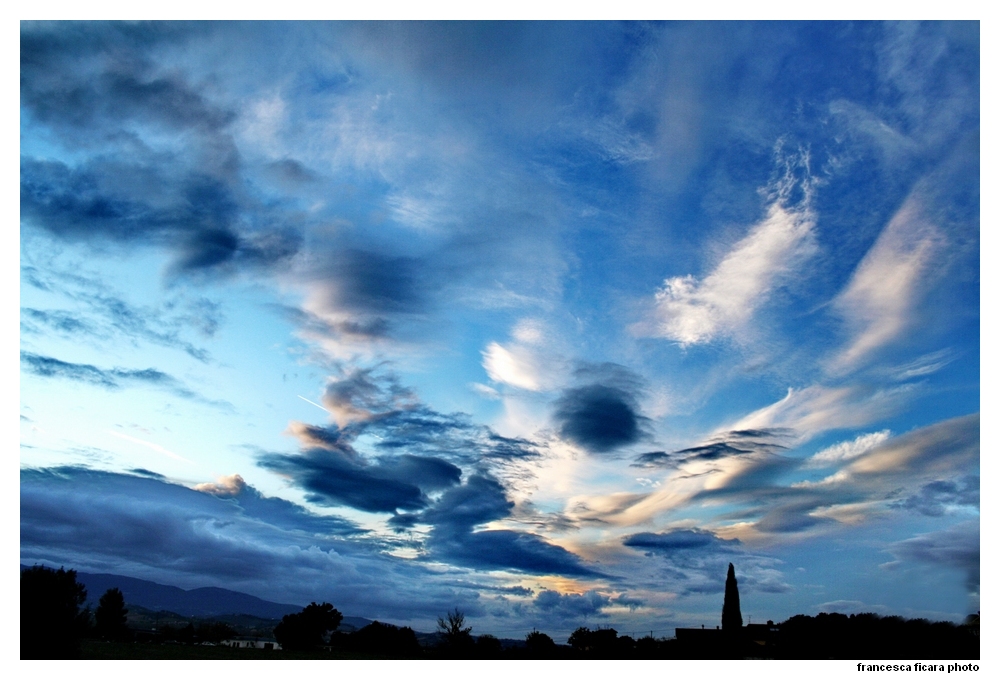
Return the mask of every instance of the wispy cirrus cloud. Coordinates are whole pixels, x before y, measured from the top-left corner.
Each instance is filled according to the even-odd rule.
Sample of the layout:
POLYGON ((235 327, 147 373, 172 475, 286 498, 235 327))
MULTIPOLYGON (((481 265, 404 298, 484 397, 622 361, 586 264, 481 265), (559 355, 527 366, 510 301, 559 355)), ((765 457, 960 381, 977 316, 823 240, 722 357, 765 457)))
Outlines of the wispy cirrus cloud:
POLYGON ((21 351, 21 364, 33 374, 48 378, 56 378, 96 385, 108 389, 116 390, 128 386, 145 385, 162 389, 180 397, 208 404, 230 411, 233 405, 225 401, 209 400, 187 387, 180 381, 168 374, 152 368, 142 369, 128 369, 117 367, 107 369, 88 364, 68 362, 54 358, 29 352, 21 351))
POLYGON ((816 249, 814 233, 816 218, 809 201, 812 180, 807 177, 800 188, 794 175, 795 165, 801 164, 808 174, 808 156, 798 160, 787 160, 786 176, 772 189, 773 195, 762 220, 750 228, 746 236, 734 244, 712 271, 700 280, 691 275, 668 278, 655 296, 654 320, 633 327, 638 332, 677 341, 681 346, 700 344, 731 335, 746 325, 776 287, 782 284, 816 249), (790 201, 794 189, 806 192, 797 206, 790 201))
POLYGON ((945 246, 945 236, 926 218, 919 196, 911 196, 893 217, 855 271, 847 286, 834 301, 834 307, 845 321, 851 335, 845 347, 829 361, 829 371, 842 374, 859 366, 876 352, 895 340, 916 322, 917 305, 921 294, 929 284, 928 271, 945 246))

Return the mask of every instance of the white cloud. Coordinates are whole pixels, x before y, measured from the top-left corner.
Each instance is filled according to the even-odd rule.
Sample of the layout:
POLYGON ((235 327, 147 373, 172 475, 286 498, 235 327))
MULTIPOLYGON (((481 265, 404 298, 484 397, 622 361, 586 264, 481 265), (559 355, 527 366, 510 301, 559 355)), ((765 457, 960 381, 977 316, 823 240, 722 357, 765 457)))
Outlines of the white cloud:
POLYGON ((536 364, 533 355, 528 351, 516 346, 510 351, 496 342, 491 342, 483 352, 483 365, 489 376, 494 381, 534 391, 541 389, 539 378, 539 368, 536 364))
POLYGON ((483 366, 492 381, 532 391, 541 391, 555 388, 567 371, 566 361, 552 346, 552 334, 540 319, 526 318, 519 321, 510 332, 514 341, 505 346, 497 342, 489 343, 483 353, 483 366))
POLYGON ((861 427, 896 412, 899 402, 913 389, 905 385, 892 388, 875 390, 861 386, 830 387, 819 385, 813 385, 799 390, 790 388, 784 398, 746 416, 727 428, 733 430, 785 427, 794 429, 803 442, 822 432, 834 429, 861 427))
POLYGON ((221 497, 234 496, 238 495, 244 491, 247 485, 243 479, 239 474, 224 476, 220 476, 215 482, 196 484, 193 489, 221 497))
POLYGON ((469 387, 474 391, 484 397, 491 400, 499 400, 501 397, 498 391, 492 387, 477 382, 469 383, 469 387))
POLYGON ((690 275, 665 279, 663 287, 655 294, 655 335, 675 340, 683 346, 708 342, 720 335, 731 334, 746 324, 774 288, 816 249, 813 239, 814 216, 808 208, 794 209, 787 207, 782 200, 777 200, 769 207, 766 217, 735 245, 710 274, 701 281, 690 275))
POLYGON ((891 433, 888 429, 882 431, 859 435, 855 439, 841 442, 826 448, 813 455, 806 463, 806 467, 822 467, 854 459, 868 452, 888 439, 891 433))
POLYGON ((843 316, 852 335, 847 345, 828 365, 831 372, 842 373, 856 367, 878 350, 896 339, 915 323, 915 307, 926 281, 927 267, 943 245, 943 237, 937 228, 925 219, 919 200, 912 195, 890 221, 874 245, 858 266, 846 288, 835 300, 834 307, 843 316))

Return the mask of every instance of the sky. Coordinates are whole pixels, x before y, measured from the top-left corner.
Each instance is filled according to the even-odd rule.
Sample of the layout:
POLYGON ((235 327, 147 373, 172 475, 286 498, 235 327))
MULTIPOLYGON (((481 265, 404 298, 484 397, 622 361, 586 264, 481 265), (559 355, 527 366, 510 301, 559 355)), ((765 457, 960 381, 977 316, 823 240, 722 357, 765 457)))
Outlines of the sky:
POLYGON ((895 23, 534 23, 120 23, 22 22, 20 29, 20 561, 137 577, 186 588, 218 585, 282 603, 330 602, 344 613, 433 631, 437 618, 458 607, 476 633, 518 638, 536 628, 562 642, 578 626, 614 627, 620 634, 672 636, 675 626, 719 625, 727 565, 735 564, 745 624, 835 610, 959 621, 980 609, 979 23, 895 23))

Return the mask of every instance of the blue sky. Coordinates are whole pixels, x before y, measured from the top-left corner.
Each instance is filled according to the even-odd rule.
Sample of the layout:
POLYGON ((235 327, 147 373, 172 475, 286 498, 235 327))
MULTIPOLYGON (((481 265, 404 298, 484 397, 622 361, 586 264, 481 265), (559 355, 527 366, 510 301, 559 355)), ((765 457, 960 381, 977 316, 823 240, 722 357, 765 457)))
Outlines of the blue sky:
POLYGON ((979 27, 977 23, 284 23, 21 24, 20 284, 21 560, 134 576, 185 587, 220 585, 281 602, 332 601, 342 612, 428 629, 448 609, 459 607, 476 631, 519 637, 534 627, 560 638, 582 624, 669 636, 675 626, 718 624, 727 563, 736 564, 745 621, 843 610, 958 620, 979 608, 979 27))

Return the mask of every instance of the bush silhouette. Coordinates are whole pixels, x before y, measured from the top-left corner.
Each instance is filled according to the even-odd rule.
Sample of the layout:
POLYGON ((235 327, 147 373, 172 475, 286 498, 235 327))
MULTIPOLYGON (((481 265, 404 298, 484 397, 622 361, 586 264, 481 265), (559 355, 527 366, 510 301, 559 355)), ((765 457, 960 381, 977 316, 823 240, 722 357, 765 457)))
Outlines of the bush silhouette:
POLYGON ((500 640, 494 636, 489 634, 479 635, 476 641, 476 656, 483 659, 494 659, 499 658, 503 650, 500 640))
POLYGON ((79 657, 79 639, 89 625, 90 616, 89 609, 81 611, 80 607, 86 600, 86 590, 83 584, 76 582, 76 571, 55 570, 37 565, 22 571, 20 582, 20 604, 21 608, 20 647, 21 659, 66 659, 79 657))
POLYGON ((127 615, 128 611, 125 607, 123 593, 117 588, 113 588, 106 591, 101 597, 95 613, 96 631, 99 636, 108 640, 124 641, 130 639, 130 632, 127 627, 127 615))
POLYGON ((335 631, 343 618, 341 613, 328 603, 317 604, 313 602, 298 613, 286 615, 273 631, 275 638, 283 648, 291 650, 313 650, 324 644, 327 631, 335 631))
POLYGON ((412 658, 421 656, 422 651, 414 631, 408 627, 399 627, 375 621, 346 637, 346 643, 351 649, 381 658, 412 658))

